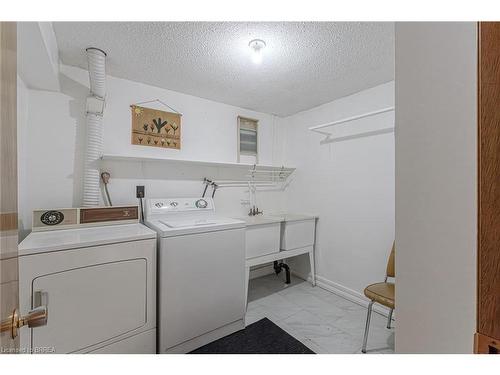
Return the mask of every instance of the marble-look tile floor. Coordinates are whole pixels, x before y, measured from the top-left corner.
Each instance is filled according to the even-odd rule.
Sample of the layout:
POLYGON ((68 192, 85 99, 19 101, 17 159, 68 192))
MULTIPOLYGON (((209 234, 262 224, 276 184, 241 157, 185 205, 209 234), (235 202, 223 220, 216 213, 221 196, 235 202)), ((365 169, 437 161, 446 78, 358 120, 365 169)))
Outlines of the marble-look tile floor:
MULTIPOLYGON (((247 325, 266 317, 272 321, 318 354, 334 354, 361 353, 362 341, 366 318, 366 308, 341 297, 317 286, 313 287, 308 283, 296 277, 292 277, 292 283, 287 286, 280 277, 273 274, 250 280, 247 312, 245 320, 247 325)), ((386 329, 387 320, 383 315, 373 312, 367 349, 367 353, 394 353, 394 328, 386 329)))

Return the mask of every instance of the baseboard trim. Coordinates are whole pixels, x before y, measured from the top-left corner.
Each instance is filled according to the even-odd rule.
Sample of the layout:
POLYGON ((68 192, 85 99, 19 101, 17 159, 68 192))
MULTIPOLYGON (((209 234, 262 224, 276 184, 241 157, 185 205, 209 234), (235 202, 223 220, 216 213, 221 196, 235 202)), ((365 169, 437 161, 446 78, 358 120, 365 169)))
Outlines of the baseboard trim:
MULTIPOLYGON (((368 307, 370 301, 360 293, 344 286, 327 279, 321 276, 316 275, 316 286, 326 290, 350 301, 366 308, 368 307)), ((373 311, 382 315, 388 317, 390 310, 384 306, 377 304, 373 304, 373 311)), ((309 282, 311 282, 311 278, 310 274, 305 275, 297 273, 292 271, 292 274, 296 276, 309 282)), ((395 311, 392 318, 395 319, 395 311)))

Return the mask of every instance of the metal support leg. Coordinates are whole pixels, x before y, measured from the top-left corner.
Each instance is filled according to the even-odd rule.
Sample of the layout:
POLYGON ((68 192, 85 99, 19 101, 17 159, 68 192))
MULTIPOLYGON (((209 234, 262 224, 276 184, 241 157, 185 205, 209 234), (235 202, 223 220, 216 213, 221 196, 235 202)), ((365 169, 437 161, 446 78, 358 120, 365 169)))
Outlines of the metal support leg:
POLYGON ((311 282, 312 286, 316 286, 316 282, 315 267, 314 253, 314 249, 309 252, 309 256, 311 275, 311 282))
POLYGON ((389 329, 391 328, 392 318, 393 313, 393 309, 390 309, 389 316, 388 314, 387 328, 389 329))
POLYGON ((366 353, 367 342, 369 330, 370 322, 371 318, 372 306, 373 308, 374 301, 371 301, 368 306, 367 318, 366 323, 364 336, 362 349, 362 353, 366 353))
POLYGON ((246 312, 246 307, 248 303, 248 294, 249 280, 250 266, 245 266, 245 310, 246 312))

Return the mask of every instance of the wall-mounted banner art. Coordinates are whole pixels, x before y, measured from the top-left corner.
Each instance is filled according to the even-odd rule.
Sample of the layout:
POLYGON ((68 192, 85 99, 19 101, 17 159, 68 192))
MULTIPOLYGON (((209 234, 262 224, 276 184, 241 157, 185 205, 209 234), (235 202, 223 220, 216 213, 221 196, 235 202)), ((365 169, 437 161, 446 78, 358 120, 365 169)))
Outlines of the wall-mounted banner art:
POLYGON ((132 129, 131 140, 132 144, 137 145, 176 149, 181 149, 181 114, 172 112, 168 112, 155 109, 147 108, 136 105, 131 105, 132 129))

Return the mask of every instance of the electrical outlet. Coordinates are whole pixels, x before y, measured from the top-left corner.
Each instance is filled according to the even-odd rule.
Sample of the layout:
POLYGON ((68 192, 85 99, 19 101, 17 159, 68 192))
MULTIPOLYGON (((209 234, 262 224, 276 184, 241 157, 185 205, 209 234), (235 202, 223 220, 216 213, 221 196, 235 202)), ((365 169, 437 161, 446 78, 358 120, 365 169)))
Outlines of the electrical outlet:
POLYGON ((136 197, 139 198, 144 198, 145 196, 145 186, 136 186, 136 197))

